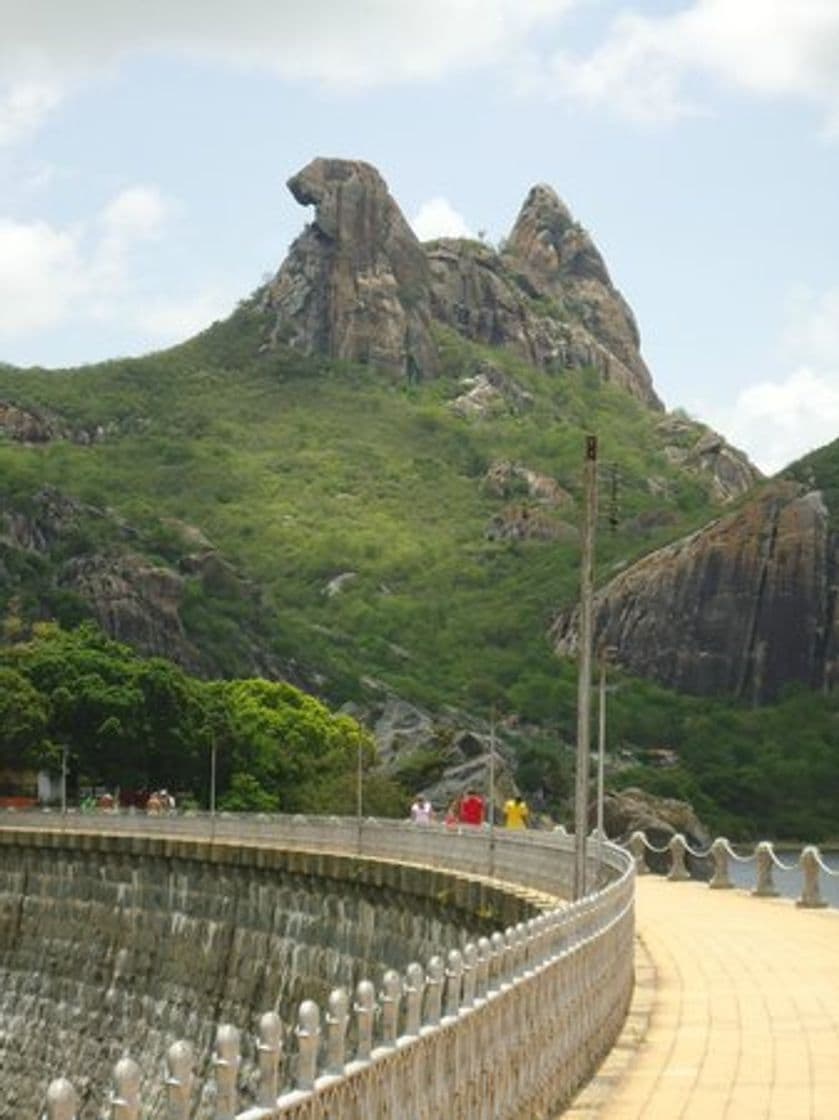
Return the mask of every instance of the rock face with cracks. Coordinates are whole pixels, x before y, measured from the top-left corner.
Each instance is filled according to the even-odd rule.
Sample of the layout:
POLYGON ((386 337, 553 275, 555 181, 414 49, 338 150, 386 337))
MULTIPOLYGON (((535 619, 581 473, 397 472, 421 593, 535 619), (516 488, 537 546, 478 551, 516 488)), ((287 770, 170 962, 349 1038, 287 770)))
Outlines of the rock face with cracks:
MULTIPOLYGON (((743 508, 645 557, 604 586, 595 598, 595 644, 613 647, 617 661, 631 672, 655 679, 668 686, 701 695, 729 694, 755 702, 771 701, 788 682, 799 682, 813 688, 832 689, 836 685, 839 630, 836 611, 837 549, 821 494, 787 481, 771 484, 743 508)), ((560 614, 553 629, 556 650, 565 655, 577 650, 577 611, 560 614)))
POLYGON ((438 363, 431 332, 428 264, 420 244, 375 168, 366 163, 334 159, 316 159, 288 181, 288 186, 298 203, 315 208, 314 220, 294 242, 283 265, 265 292, 264 306, 277 317, 273 336, 308 353, 322 354, 332 358, 367 363, 407 378, 435 375, 438 363))
POLYGON ((599 251, 550 186, 536 186, 530 191, 503 250, 467 239, 444 239, 420 244, 376 169, 360 161, 317 158, 289 180, 289 189, 300 204, 314 207, 314 220, 294 242, 284 263, 262 294, 262 307, 272 319, 269 344, 286 343, 307 353, 369 364, 409 381, 438 375, 440 361, 434 335, 435 322, 479 343, 506 348, 531 364, 552 373, 588 366, 650 407, 661 408, 640 350, 640 340, 632 312, 612 283, 599 251))

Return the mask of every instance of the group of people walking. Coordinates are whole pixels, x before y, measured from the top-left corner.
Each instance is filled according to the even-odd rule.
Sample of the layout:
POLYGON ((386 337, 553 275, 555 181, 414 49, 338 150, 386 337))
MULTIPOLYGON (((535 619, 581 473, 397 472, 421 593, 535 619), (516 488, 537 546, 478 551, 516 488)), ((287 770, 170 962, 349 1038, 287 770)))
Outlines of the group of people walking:
MULTIPOLYGON (((448 807, 443 817, 444 823, 451 828, 461 825, 482 826, 487 818, 487 809, 485 799, 476 791, 470 788, 463 794, 454 799, 448 807)), ((528 827, 530 818, 529 808, 521 796, 516 796, 507 800, 504 805, 504 824, 507 829, 523 829, 528 827)), ((435 812, 426 795, 418 794, 411 807, 410 814, 411 820, 416 824, 423 825, 430 824, 435 818, 435 812)))

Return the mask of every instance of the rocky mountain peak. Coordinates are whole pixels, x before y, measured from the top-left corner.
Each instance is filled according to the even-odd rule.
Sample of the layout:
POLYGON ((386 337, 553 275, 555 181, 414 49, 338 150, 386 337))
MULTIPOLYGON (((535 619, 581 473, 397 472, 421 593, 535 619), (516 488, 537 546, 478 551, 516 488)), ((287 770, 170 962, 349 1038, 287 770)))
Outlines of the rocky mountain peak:
POLYGON ((612 282, 603 258, 588 232, 574 219, 570 210, 549 185, 538 184, 529 191, 506 243, 505 253, 523 273, 537 295, 553 299, 577 315, 582 325, 605 354, 611 357, 602 370, 605 379, 613 379, 654 407, 661 407, 653 388, 651 376, 640 354, 640 336, 632 310, 612 282))
POLYGON ((317 157, 289 180, 288 187, 299 204, 315 208, 314 219, 294 242, 277 275, 265 290, 262 306, 272 317, 271 343, 283 342, 309 353, 370 364, 409 380, 437 376, 440 364, 431 328, 435 320, 480 344, 507 348, 534 366, 553 372, 589 366, 654 409, 661 407, 639 350, 639 336, 632 313, 612 284, 600 252, 551 187, 539 184, 530 190, 503 252, 469 241, 446 239, 420 244, 377 170, 365 162, 317 157))
POLYGON ((611 281, 602 258, 589 235, 574 219, 569 209, 552 188, 545 184, 539 184, 530 189, 507 241, 506 250, 530 268, 539 288, 545 292, 555 292, 569 276, 592 279, 611 287, 611 281))
POLYGON ((368 363, 401 375, 435 374, 437 367, 436 349, 431 338, 428 299, 428 267, 423 250, 375 167, 360 161, 317 158, 290 179, 287 185, 298 203, 315 206, 315 218, 291 246, 288 256, 265 293, 264 306, 277 316, 274 337, 309 353, 323 353, 333 358, 368 363))

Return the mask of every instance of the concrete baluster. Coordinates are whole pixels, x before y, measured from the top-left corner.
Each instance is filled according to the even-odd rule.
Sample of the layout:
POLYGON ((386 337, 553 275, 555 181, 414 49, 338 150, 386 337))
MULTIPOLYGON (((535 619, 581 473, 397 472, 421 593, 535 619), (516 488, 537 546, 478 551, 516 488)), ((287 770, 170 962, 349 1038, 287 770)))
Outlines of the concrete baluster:
POLYGON ((194 1078, 194 1053, 189 1041, 179 1040, 172 1044, 167 1051, 166 1058, 167 1075, 165 1081, 167 1105, 167 1120, 189 1120, 194 1078))
POLYGON ((774 869, 774 853, 772 844, 768 841, 762 841, 757 844, 755 851, 756 863, 756 887, 752 893, 759 897, 778 897, 779 893, 775 886, 773 877, 774 869))
POLYGON ((631 834, 628 843, 629 850, 634 859, 636 874, 641 875, 649 873, 646 861, 646 841, 645 834, 641 831, 636 831, 631 834))
POLYGON ((237 1086, 238 1074, 241 1061, 240 1050, 240 1034, 238 1029, 230 1024, 221 1024, 217 1029, 213 1065, 216 1089, 214 1120, 235 1120, 237 1108, 237 1086))
POLYGON ((271 1108, 275 1105, 279 1092, 279 1070, 283 1049, 283 1026, 278 1014, 272 1010, 261 1015, 258 1026, 258 1035, 257 1056, 259 1075, 257 1102, 260 1107, 271 1108))
POLYGON ((734 886, 730 879, 729 862, 729 848, 727 838, 719 837, 713 841, 710 851, 714 866, 714 871, 708 886, 712 889, 730 889, 734 886))
POLYGON ((349 996, 343 988, 332 989, 328 1001, 326 1017, 327 1031, 326 1061, 325 1072, 331 1074, 342 1074, 346 1064, 346 1037, 349 1019, 349 996))
POLYGON ((141 1075, 139 1067, 133 1059, 126 1057, 119 1060, 114 1067, 113 1076, 115 1089, 111 1097, 111 1120, 139 1120, 140 1112, 140 1085, 141 1075))
POLYGON ((820 855, 817 846, 809 845, 802 850, 799 863, 803 875, 802 894, 795 904, 799 907, 806 908, 822 908, 828 905, 821 897, 820 884, 820 855))
POLYGON ((413 962, 407 966, 404 989, 406 998, 406 1019, 404 1032, 406 1036, 417 1036, 420 1032, 422 1013, 422 1003, 425 986, 425 975, 421 965, 413 962))
POLYGON ((365 979, 360 981, 356 988, 356 996, 354 1006, 354 1012, 356 1017, 357 1043, 356 1058, 363 1061, 369 1059, 372 1052, 375 1005, 375 990, 371 981, 365 979))
POLYGON ((397 971, 388 969, 383 976, 383 988, 380 999, 382 1022, 382 1044, 386 1046, 394 1046, 398 1037, 399 1017, 402 989, 401 979, 397 971))
POLYGON ((476 972, 478 960, 478 953, 477 946, 470 942, 463 949, 463 970, 462 1007, 473 1007, 475 1002, 476 972))
POLYGON ((439 956, 433 956, 428 964, 425 1012, 425 1023, 430 1026, 438 1025, 441 1019, 442 1009, 443 989, 445 973, 443 961, 439 956))
POLYGON ((671 881, 684 881, 689 880, 690 876, 685 863, 687 845, 683 835, 676 833, 671 839, 668 846, 671 854, 671 868, 667 878, 671 881))
POLYGON ((460 1006, 462 985, 463 961, 461 952, 456 949, 451 949, 447 956, 445 1012, 446 1016, 451 1017, 457 1016, 460 1006))
POLYGON ((492 950, 492 955, 490 965, 490 990, 497 990, 502 986, 504 979, 503 975, 504 957, 506 950, 506 943, 504 935, 499 931, 494 931, 490 939, 492 950))
POLYGON ((311 1000, 303 1000, 298 1009, 298 1021, 295 1030, 298 1053, 295 1088, 301 1091, 308 1091, 313 1089, 317 1073, 317 1064, 321 1038, 320 1011, 317 1004, 311 1000))
POLYGON ((64 1078, 58 1078, 50 1083, 47 1091, 45 1120, 76 1120, 77 1098, 76 1092, 70 1081, 64 1078))
POLYGON ((505 982, 509 982, 513 981, 516 975, 517 955, 517 946, 518 936, 515 927, 508 927, 504 932, 505 950, 502 959, 502 978, 505 982))
POLYGON ((524 975, 528 968, 529 957, 531 950, 530 940, 531 934, 529 923, 519 922, 515 927, 517 935, 517 975, 524 975))
POLYGON ((485 936, 478 939, 478 961, 476 973, 476 998, 485 999, 488 991, 492 949, 490 940, 485 936))

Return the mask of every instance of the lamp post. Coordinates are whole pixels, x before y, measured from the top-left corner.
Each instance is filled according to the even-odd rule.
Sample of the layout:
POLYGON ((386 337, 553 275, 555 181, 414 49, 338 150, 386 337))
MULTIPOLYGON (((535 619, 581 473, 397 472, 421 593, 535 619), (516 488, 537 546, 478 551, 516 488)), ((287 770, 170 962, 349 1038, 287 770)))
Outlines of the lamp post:
POLYGON ((360 736, 359 738, 357 756, 356 791, 357 844, 357 849, 360 854, 362 847, 363 796, 363 746, 360 736))
POLYGON ((586 438, 584 469, 584 497, 580 583, 578 699, 577 704, 577 739, 575 789, 575 841, 574 900, 584 897, 586 891, 586 843, 588 827, 588 794, 590 750, 591 664, 593 620, 593 568, 597 497, 597 437, 589 434, 586 438))
POLYGON ((212 734, 210 764, 210 805, 211 827, 211 838, 214 839, 215 829, 216 807, 216 779, 217 745, 215 732, 213 729, 212 734))
POLYGON ((68 747, 65 743, 62 747, 62 774, 61 797, 61 812, 64 817, 67 813, 67 782, 68 760, 68 747))
POLYGON ((495 864, 495 830, 494 826, 495 806, 495 710, 494 705, 491 711, 490 730, 489 786, 487 814, 489 829, 489 844, 490 862, 489 871, 490 877, 494 876, 495 864))

